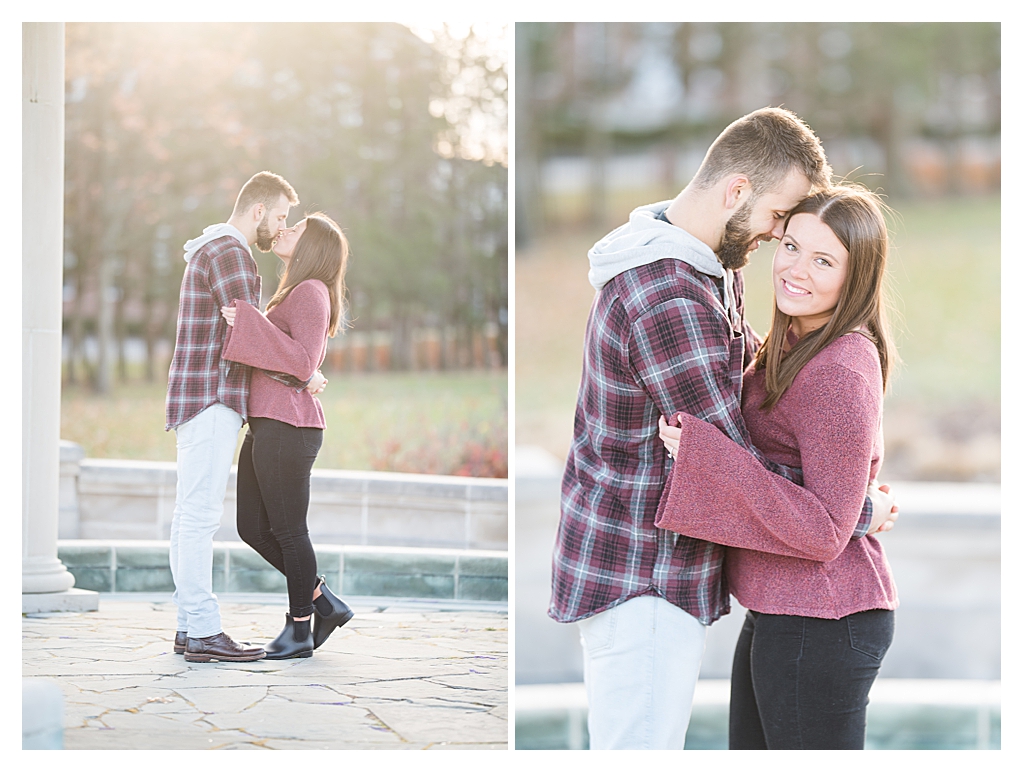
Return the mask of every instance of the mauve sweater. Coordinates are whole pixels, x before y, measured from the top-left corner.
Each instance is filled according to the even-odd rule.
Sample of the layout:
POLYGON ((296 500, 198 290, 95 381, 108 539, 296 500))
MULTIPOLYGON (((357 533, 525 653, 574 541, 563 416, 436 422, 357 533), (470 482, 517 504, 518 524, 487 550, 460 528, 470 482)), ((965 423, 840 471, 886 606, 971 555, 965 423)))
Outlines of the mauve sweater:
POLYGON ((743 379, 742 412, 754 444, 772 461, 803 468, 804 485, 825 507, 826 513, 817 514, 797 508, 785 481, 771 474, 748 452, 711 425, 689 415, 682 415, 682 435, 678 455, 659 507, 656 524, 668 530, 728 546, 725 562, 729 590, 745 608, 764 613, 835 619, 869 609, 895 609, 898 604, 896 589, 881 543, 872 535, 851 541, 869 482, 877 475, 883 455, 881 421, 883 388, 878 354, 873 342, 854 332, 835 340, 805 365, 781 399, 768 412, 758 409, 766 397, 764 370, 748 369, 743 379))
POLYGON ((304 389, 300 391, 268 376, 263 370, 287 373, 307 382, 323 362, 325 356, 330 312, 329 294, 325 285, 317 280, 307 280, 296 285, 282 302, 264 315, 255 307, 243 301, 235 301, 234 306, 237 310, 234 326, 229 328, 222 356, 226 359, 252 366, 248 410, 248 416, 271 418, 298 427, 326 428, 320 401, 304 389))

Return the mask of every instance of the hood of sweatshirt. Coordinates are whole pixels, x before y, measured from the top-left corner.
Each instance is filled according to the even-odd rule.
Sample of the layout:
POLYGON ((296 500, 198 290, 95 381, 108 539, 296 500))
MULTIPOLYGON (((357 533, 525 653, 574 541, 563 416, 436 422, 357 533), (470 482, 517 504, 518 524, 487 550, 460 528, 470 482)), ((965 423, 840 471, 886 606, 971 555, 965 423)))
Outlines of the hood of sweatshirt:
POLYGON ((596 243, 588 253, 590 265, 589 276, 590 283, 598 290, 617 275, 631 269, 667 258, 682 260, 703 273, 719 278, 725 277, 725 270, 710 247, 683 229, 658 218, 671 202, 661 202, 639 207, 630 214, 628 222, 612 231, 596 243))
POLYGON ((232 236, 249 251, 251 256, 251 250, 243 234, 235 227, 227 223, 221 223, 206 227, 200 236, 189 240, 184 245, 184 259, 187 263, 194 255, 197 250, 213 240, 226 236, 232 236))
POLYGON ((672 201, 668 200, 639 207, 632 211, 628 222, 612 231, 596 243, 588 253, 590 268, 588 276, 591 284, 598 290, 618 275, 628 270, 668 258, 682 260, 700 272, 723 280, 722 292, 724 307, 734 327, 738 322, 732 288, 734 278, 733 271, 724 269, 711 247, 681 228, 658 218, 672 201))

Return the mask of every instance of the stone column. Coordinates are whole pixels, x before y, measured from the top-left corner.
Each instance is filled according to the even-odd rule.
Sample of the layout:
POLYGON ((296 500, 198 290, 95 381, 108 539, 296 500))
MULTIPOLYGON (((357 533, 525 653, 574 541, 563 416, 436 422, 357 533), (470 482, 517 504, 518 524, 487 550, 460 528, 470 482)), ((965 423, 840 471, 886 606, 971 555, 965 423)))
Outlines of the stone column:
POLYGON ((74 579, 57 557, 62 307, 64 131, 64 23, 23 23, 23 86, 22 109, 23 131, 23 438, 22 471, 23 488, 22 567, 23 611, 98 608, 97 594, 72 590, 74 579))

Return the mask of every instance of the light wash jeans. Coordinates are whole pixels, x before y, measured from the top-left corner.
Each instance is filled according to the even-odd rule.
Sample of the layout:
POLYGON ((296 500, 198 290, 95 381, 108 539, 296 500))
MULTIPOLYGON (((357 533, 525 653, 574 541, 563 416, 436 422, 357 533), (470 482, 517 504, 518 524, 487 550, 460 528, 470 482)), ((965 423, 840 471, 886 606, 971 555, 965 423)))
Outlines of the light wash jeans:
POLYGON ((707 628, 694 617, 660 597, 647 595, 632 599, 578 622, 584 653, 584 673, 588 702, 588 726, 591 749, 683 749, 691 712, 692 702, 706 641, 707 628))
POLYGON ((240 415, 223 404, 215 403, 175 429, 177 446, 177 479, 176 498, 170 535, 170 566, 176 589, 172 597, 178 609, 177 630, 186 631, 190 638, 203 638, 222 632, 219 604, 212 587, 213 538, 221 523, 224 499, 238 437, 243 421, 240 415))

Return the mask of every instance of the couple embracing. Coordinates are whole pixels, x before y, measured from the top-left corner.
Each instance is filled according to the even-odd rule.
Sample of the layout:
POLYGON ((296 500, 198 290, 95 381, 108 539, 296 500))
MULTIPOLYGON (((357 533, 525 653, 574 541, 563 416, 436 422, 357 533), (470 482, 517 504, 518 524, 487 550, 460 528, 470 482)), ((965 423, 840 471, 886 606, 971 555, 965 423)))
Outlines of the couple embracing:
POLYGON ((590 281, 598 291, 588 319, 573 439, 562 484, 562 511, 554 553, 551 616, 561 622, 578 622, 583 647, 591 748, 683 748, 708 626, 729 611, 729 593, 748 610, 735 650, 731 680, 729 747, 735 749, 864 748, 867 695, 893 637, 897 591, 877 533, 891 529, 898 514, 889 490, 875 481, 883 454, 881 426, 882 397, 895 353, 887 330, 881 290, 889 247, 883 203, 859 186, 835 185, 820 141, 805 123, 786 110, 765 107, 732 123, 715 139, 693 181, 673 200, 638 208, 590 251, 590 281), (761 241, 779 240, 772 271, 775 303, 771 328, 762 342, 744 320, 742 268, 761 241))
POLYGON ((291 228, 285 227, 290 208, 300 202, 292 186, 279 175, 260 171, 242 187, 228 222, 207 227, 201 236, 186 242, 175 348, 169 374, 166 430, 175 430, 177 447, 177 490, 170 537, 170 562, 178 620, 173 649, 189 662, 218 662, 309 657, 335 629, 352 619, 352 610, 330 591, 318 570, 306 523, 312 470, 326 424, 317 396, 328 383, 320 371, 328 340, 342 325, 348 245, 340 226, 322 213, 311 214, 291 228), (225 493, 241 427, 249 423, 237 465, 237 526, 240 537, 286 577, 289 603, 283 632, 265 648, 237 642, 223 631, 217 598, 212 589, 213 537, 220 525, 225 493), (264 313, 260 312, 261 281, 250 248, 275 252, 284 266, 280 282, 264 313))

